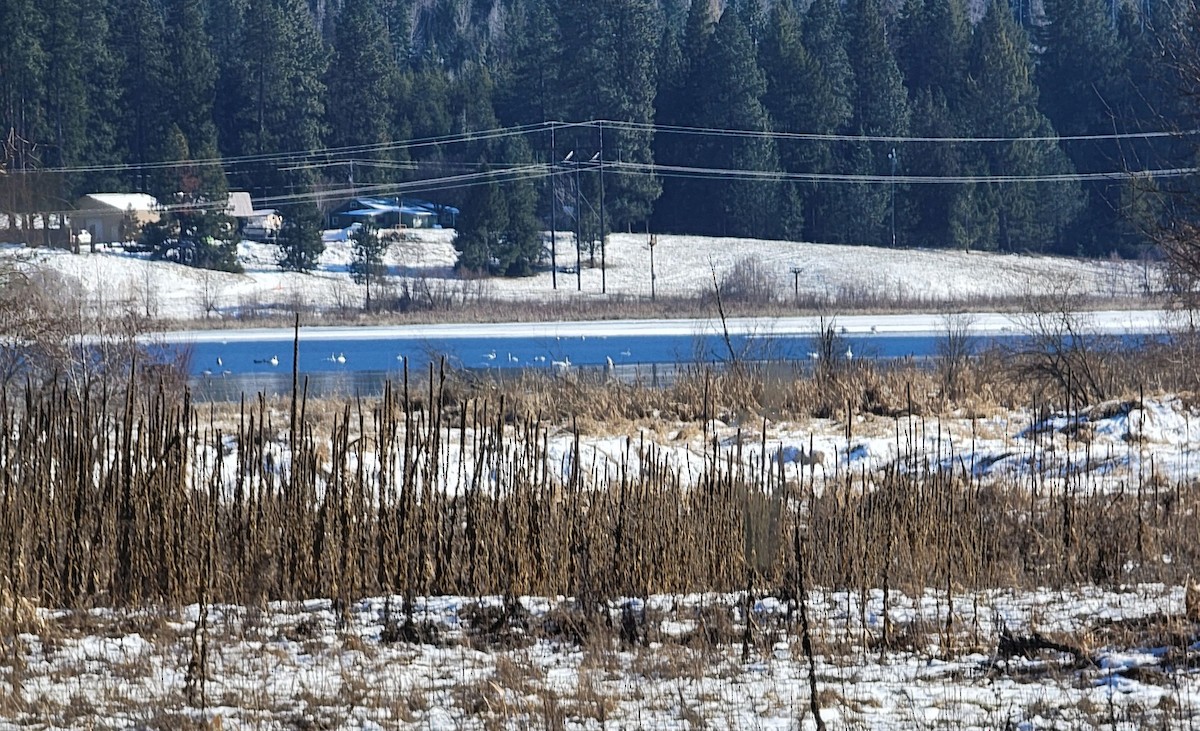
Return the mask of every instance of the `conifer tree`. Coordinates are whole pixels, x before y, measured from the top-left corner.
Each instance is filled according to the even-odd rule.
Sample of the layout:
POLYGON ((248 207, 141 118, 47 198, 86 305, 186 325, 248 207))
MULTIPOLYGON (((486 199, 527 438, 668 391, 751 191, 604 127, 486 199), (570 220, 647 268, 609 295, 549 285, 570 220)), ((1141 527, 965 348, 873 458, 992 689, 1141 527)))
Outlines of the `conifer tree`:
MULTIPOLYGON (((312 19, 300 0, 253 0, 246 12, 235 96, 236 110, 231 131, 239 154, 250 155, 284 152, 301 152, 320 149, 323 133, 325 87, 322 81, 327 63, 325 51, 312 19)), ((312 183, 312 172, 296 166, 291 167, 272 164, 248 165, 237 185, 249 188, 256 197, 291 195, 306 192, 312 183)))
POLYGON ((41 7, 46 19, 45 32, 41 45, 46 61, 45 92, 44 102, 49 136, 44 141, 46 148, 44 159, 48 166, 61 167, 80 164, 83 150, 87 148, 86 131, 88 93, 83 68, 83 46, 78 23, 79 8, 74 0, 44 0, 41 7))
POLYGON ((512 27, 505 29, 511 34, 507 42, 513 50, 511 57, 501 69, 497 81, 497 114, 504 125, 534 124, 562 119, 559 66, 557 60, 561 52, 561 41, 556 17, 552 13, 547 0, 525 0, 518 7, 512 27))
POLYGON ((281 212, 283 223, 277 240, 278 250, 277 262, 282 269, 301 272, 311 272, 318 266, 320 257, 325 248, 321 235, 321 218, 315 205, 303 203, 284 206, 281 212))
MULTIPOLYGON (((839 126, 832 132, 847 133, 859 132, 850 122, 854 114, 855 80, 847 49, 850 42, 840 4, 837 0, 814 0, 802 25, 803 42, 810 55, 820 64, 824 84, 830 91, 830 120, 837 120, 839 126)), ((809 238, 820 241, 845 241, 847 237, 841 201, 846 191, 844 184, 824 183, 817 186, 806 200, 806 231, 809 238)), ((845 158, 852 151, 844 144, 837 144, 822 152, 822 162, 828 166, 818 172, 835 173, 847 172, 845 158)))
MULTIPOLYGON (((469 272, 497 274, 503 276, 524 276, 532 273, 542 256, 541 226, 536 213, 536 192, 530 180, 519 178, 499 183, 493 178, 486 183, 472 188, 459 219, 454 244, 459 253, 456 268, 469 272)), ((531 161, 531 152, 523 141, 513 138, 493 145, 489 155, 499 160, 521 163, 531 161)), ((491 171, 486 164, 481 171, 491 171)))
MULTIPOLYGON (((1060 135, 1074 136, 1104 134, 1120 128, 1130 121, 1117 118, 1117 113, 1122 110, 1124 97, 1130 95, 1126 65, 1127 51, 1110 20, 1106 3, 1101 0, 1048 0, 1046 4, 1047 23, 1042 35, 1045 46, 1037 73, 1040 107, 1060 135)), ((1078 217, 1069 235, 1081 250, 1097 254, 1107 253, 1114 243, 1112 232, 1119 226, 1122 185, 1117 181, 1098 180, 1086 183, 1084 189, 1087 195, 1086 213, 1078 217)), ((1111 171, 1123 159, 1124 149, 1111 139, 1071 142, 1066 149, 1077 172, 1088 173, 1111 171)))
MULTIPOLYGON (((837 131, 851 115, 847 99, 837 99, 820 63, 804 46, 800 28, 800 18, 789 0, 782 0, 773 7, 760 49, 760 57, 767 84, 767 92, 763 99, 770 116, 772 129, 779 132, 827 134, 837 131)), ((778 144, 781 170, 788 173, 805 173, 826 172, 831 168, 830 146, 827 142, 813 139, 782 140, 778 144)), ((789 238, 798 238, 808 231, 803 217, 817 188, 811 184, 783 183, 780 192, 780 233, 789 238)))
POLYGON ((378 288, 386 277, 387 273, 384 257, 389 247, 389 241, 380 235, 377 229, 371 225, 362 225, 351 235, 352 251, 352 258, 349 269, 353 282, 365 286, 365 300, 364 309, 368 312, 372 310, 372 285, 378 288))
MULTIPOLYGON (((109 45, 113 11, 110 0, 94 0, 81 3, 78 9, 77 22, 81 32, 81 51, 82 73, 86 90, 85 103, 85 149, 80 151, 77 159, 84 165, 109 166, 125 161, 125 150, 121 147, 119 129, 119 77, 118 56, 109 45)), ((112 170, 94 169, 75 175, 71 183, 74 195, 90 192, 119 189, 119 177, 112 170)))
POLYGON ((961 104, 966 70, 966 60, 971 40, 971 29, 964 0, 907 0, 898 29, 899 35, 896 57, 911 98, 915 100, 922 91, 928 90, 945 98, 947 104, 953 111, 961 104))
MULTIPOLYGON (((681 134, 660 131, 666 126, 698 126, 704 123, 696 103, 704 92, 701 87, 705 74, 702 67, 716 23, 716 12, 712 0, 696 0, 690 4, 682 36, 678 37, 669 29, 664 31, 657 55, 659 72, 656 101, 655 120, 660 130, 653 143, 656 164, 668 166, 687 166, 696 164, 696 149, 691 140, 681 134)), ((692 231, 694 200, 700 189, 696 181, 680 177, 668 177, 663 180, 661 196, 654 211, 654 225, 656 229, 666 231, 692 231)))
MULTIPOLYGON (((164 101, 170 119, 183 135, 193 159, 213 159, 219 157, 216 125, 213 118, 218 68, 211 50, 211 41, 204 23, 202 0, 170 0, 166 17, 166 58, 164 82, 172 91, 164 101)), ((199 183, 206 196, 215 200, 224 198, 227 190, 223 169, 215 165, 207 165, 198 169, 199 183)))
POLYGON ((153 251, 155 257, 174 260, 195 267, 228 271, 241 271, 236 256, 235 222, 225 213, 225 196, 214 197, 202 188, 202 179, 195 166, 189 163, 190 157, 186 137, 177 124, 171 124, 161 149, 164 157, 179 164, 156 169, 151 179, 157 189, 155 193, 160 202, 170 206, 158 221, 145 225, 140 241, 153 251))
POLYGON ((471 188, 459 217, 454 242, 455 249, 459 252, 456 264, 457 270, 478 274, 492 270, 492 254, 508 224, 508 213, 499 184, 492 179, 488 182, 471 188))
MULTIPOLYGON (((162 101, 169 93, 165 85, 166 63, 163 18, 149 0, 116 0, 114 8, 119 21, 111 27, 112 47, 119 54, 121 131, 128 160, 135 165, 162 160, 162 148, 170 122, 162 101)), ((135 172, 126 182, 136 189, 145 190, 149 183, 148 174, 143 168, 134 168, 135 172)))
MULTIPOLYGON (((777 149, 769 136, 734 135, 711 137, 697 146, 692 164, 733 171, 752 171, 747 178, 745 174, 714 180, 695 181, 696 200, 705 202, 693 211, 697 230, 714 235, 769 237, 778 235, 777 182, 768 178, 778 171, 777 149)), ((766 92, 766 82, 750 43, 747 31, 736 13, 727 11, 721 17, 700 67, 710 71, 703 80, 696 106, 701 118, 714 128, 755 132, 770 132, 769 119, 761 100, 766 92)))
MULTIPOLYGON (((327 105, 325 110, 329 145, 334 148, 382 144, 392 139, 392 117, 398 70, 388 34, 379 32, 385 21, 377 6, 378 0, 347 0, 337 21, 334 37, 333 55, 326 75, 327 105)), ((353 171, 354 183, 374 183, 391 179, 394 171, 384 168, 360 166, 353 171)), ((371 157, 387 156, 383 153, 371 153, 371 157)))
MULTIPOLYGON (((897 59, 904 74, 910 97, 912 135, 918 137, 969 137, 972 124, 964 107, 965 80, 971 33, 965 3, 961 0, 908 0, 899 28, 900 40, 897 59)), ((920 246, 956 246, 959 240, 952 229, 954 215, 967 216, 978 204, 970 195, 956 208, 956 197, 964 191, 958 186, 925 184, 911 186, 903 193, 899 219, 904 240, 920 246)), ((897 151, 904 172, 916 176, 953 177, 963 174, 963 146, 956 144, 916 142, 900 146, 897 151)), ((964 231, 972 228, 965 217, 961 226, 964 231)))
MULTIPOLYGON (((47 59, 41 43, 44 32, 44 18, 35 0, 9 0, 0 4, 0 27, 5 28, 5 40, 0 45, 0 67, 5 70, 0 75, 0 112, 3 116, 3 133, 7 141, 4 159, 6 169, 25 170, 39 166, 41 155, 35 151, 46 132, 43 99, 47 59)), ((13 181, 5 181, 6 187, 12 190, 13 181)))
MULTIPOLYGON (((908 134, 909 118, 907 95, 899 69, 887 40, 883 16, 877 0, 852 0, 848 6, 847 23, 849 40, 848 53, 854 73, 854 111, 849 128, 861 136, 904 136, 908 134)), ((831 203, 832 218, 842 223, 837 239, 851 243, 890 245, 893 239, 890 223, 896 191, 892 184, 853 183, 840 185, 837 198, 831 203)), ((866 176, 888 176, 892 171, 894 144, 855 142, 843 146, 840 169, 843 173, 866 176)))
MULTIPOLYGON (((1001 138, 1047 138, 1055 135, 1052 125, 1037 109, 1037 90, 1032 81, 1027 37, 1002 4, 992 3, 975 33, 971 56, 967 100, 973 111, 973 130, 977 136, 1001 138)), ((993 241, 982 235, 968 236, 984 247, 1005 250, 1047 250, 1059 243, 1058 236, 1079 211, 1082 201, 1078 184, 1070 181, 1050 182, 990 183, 986 197, 995 201, 998 225, 993 241)), ((979 164, 987 174, 1002 176, 1038 176, 1070 174, 1072 170, 1069 160, 1053 141, 1019 140, 981 145, 979 164)))
MULTIPOLYGON (((656 84, 655 61, 656 40, 660 34, 660 17, 651 0, 564 0, 560 6, 561 49, 559 87, 566 92, 560 106, 565 119, 578 121, 614 119, 648 126, 654 121, 656 84)), ((644 172, 640 174, 607 174, 604 204, 609 223, 616 228, 627 228, 648 218, 652 205, 661 193, 660 181, 644 172)), ((610 128, 601 133, 585 129, 581 135, 567 135, 563 142, 575 149, 590 149, 607 160, 618 160, 635 165, 650 166, 654 161, 651 133, 645 129, 610 128)), ((598 191, 594 189, 590 198, 599 204, 598 191)))

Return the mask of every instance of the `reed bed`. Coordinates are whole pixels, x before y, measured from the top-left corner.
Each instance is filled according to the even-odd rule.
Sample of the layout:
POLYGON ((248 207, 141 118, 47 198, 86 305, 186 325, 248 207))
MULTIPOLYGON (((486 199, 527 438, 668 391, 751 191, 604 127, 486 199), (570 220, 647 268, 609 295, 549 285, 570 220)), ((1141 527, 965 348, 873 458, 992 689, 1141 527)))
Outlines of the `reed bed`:
MULTIPOLYGON (((326 597, 345 607, 362 596, 482 595, 575 597, 586 612, 622 597, 745 590, 795 598, 805 585, 850 590, 944 587, 947 593, 990 588, 1141 581, 1182 582, 1200 552, 1193 525, 1200 497, 1196 484, 1139 477, 1118 494, 1099 493, 1080 475, 1053 485, 983 482, 972 473, 968 454, 931 464, 911 446, 885 470, 840 471, 821 486, 786 478, 781 461, 748 458, 706 437, 701 478, 688 485, 651 444, 630 439, 624 455, 592 462, 581 459, 578 424, 571 460, 550 458, 547 435, 558 423, 542 419, 527 401, 517 409, 503 394, 462 396, 445 374, 430 373, 427 380, 397 383, 378 402, 348 402, 326 418, 316 419, 301 391, 282 414, 261 398, 244 401, 230 427, 164 388, 136 388, 84 398, 55 385, 0 399, 0 553, 6 602, 23 597, 45 606, 72 607, 229 603, 256 606, 272 600, 326 597)), ((711 377, 693 402, 693 417, 706 424, 720 408, 711 377)), ((898 438, 925 430, 918 408, 895 417, 898 438)), ((748 427, 739 444, 766 434, 748 427)), ((842 407, 851 413, 862 404, 849 398, 842 407)))

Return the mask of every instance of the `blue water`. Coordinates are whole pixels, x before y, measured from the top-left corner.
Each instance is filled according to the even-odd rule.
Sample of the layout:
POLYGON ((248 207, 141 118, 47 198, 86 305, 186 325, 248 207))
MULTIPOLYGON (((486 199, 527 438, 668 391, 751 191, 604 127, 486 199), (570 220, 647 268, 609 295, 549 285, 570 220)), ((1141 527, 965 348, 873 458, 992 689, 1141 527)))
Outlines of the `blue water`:
MULTIPOLYGON (((812 336, 733 336, 728 347, 720 336, 639 336, 547 338, 460 338, 433 340, 371 339, 304 341, 302 333, 299 351, 300 373, 402 372, 406 358, 410 372, 444 360, 450 367, 474 369, 550 369, 567 363, 580 367, 616 365, 712 362, 778 360, 808 360, 815 347, 812 336)), ((233 342, 160 346, 166 359, 182 354, 192 376, 267 374, 292 371, 292 343, 283 341, 233 342)), ((937 353, 938 336, 878 336, 841 338, 839 348, 849 348, 853 357, 878 358, 926 357, 937 353)), ((995 337, 980 342, 997 342, 995 337)))

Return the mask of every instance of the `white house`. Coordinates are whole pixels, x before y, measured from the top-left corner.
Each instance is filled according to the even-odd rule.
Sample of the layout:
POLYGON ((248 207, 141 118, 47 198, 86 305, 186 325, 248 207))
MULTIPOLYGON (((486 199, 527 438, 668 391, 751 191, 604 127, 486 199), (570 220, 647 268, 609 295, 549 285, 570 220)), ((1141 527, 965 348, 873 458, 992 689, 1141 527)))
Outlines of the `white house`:
POLYGON ((139 226, 159 220, 160 207, 155 197, 142 193, 91 193, 83 196, 75 202, 75 211, 71 218, 72 229, 75 233, 88 232, 93 243, 122 243, 134 233, 126 229, 127 221, 139 226))

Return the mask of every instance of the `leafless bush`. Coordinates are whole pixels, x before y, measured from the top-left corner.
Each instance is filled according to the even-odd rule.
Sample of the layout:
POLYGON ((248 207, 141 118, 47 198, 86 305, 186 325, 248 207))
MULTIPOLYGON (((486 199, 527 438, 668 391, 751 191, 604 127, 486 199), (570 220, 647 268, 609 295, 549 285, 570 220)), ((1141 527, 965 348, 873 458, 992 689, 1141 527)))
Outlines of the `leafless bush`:
POLYGON ((779 290, 779 283, 776 274, 759 259, 754 257, 748 257, 738 261, 720 277, 719 291, 723 301, 730 304, 747 305, 766 305, 777 301, 779 290))
POLYGON ((943 333, 937 344, 937 368, 941 377, 944 395, 951 400, 957 400, 964 395, 964 378, 976 349, 975 337, 970 333, 975 320, 968 314, 947 314, 943 318, 944 327, 943 333))
POLYGON ((1028 297, 1023 312, 1016 316, 1025 342, 1014 350, 1013 355, 1020 371, 1040 385, 1050 397, 1057 395, 1076 405, 1082 405, 1104 401, 1112 396, 1113 387, 1108 360, 1114 349, 1110 340, 1093 332, 1087 314, 1079 311, 1070 282, 1057 282, 1047 289, 1050 293, 1028 297))
POLYGON ((199 308, 206 319, 219 312, 219 304, 224 294, 224 288, 220 275, 210 269, 205 268, 199 270, 199 274, 201 287, 199 293, 199 308))

